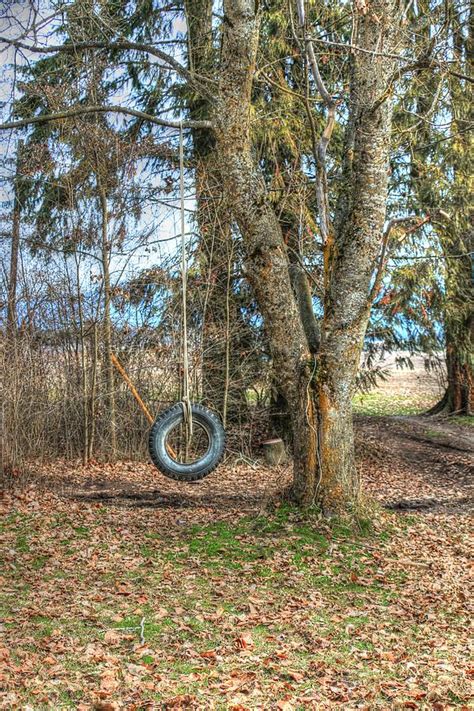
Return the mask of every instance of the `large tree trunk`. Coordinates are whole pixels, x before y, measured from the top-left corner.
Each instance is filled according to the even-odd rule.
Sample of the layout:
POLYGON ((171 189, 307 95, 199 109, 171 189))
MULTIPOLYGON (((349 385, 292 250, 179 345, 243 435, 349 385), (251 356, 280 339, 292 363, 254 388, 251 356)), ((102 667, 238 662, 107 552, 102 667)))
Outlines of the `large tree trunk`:
POLYGON ((216 124, 217 151, 220 163, 225 169, 223 176, 225 191, 231 200, 233 213, 243 237, 246 254, 245 269, 264 319, 275 369, 279 375, 280 385, 293 417, 293 443, 296 498, 306 506, 314 502, 315 493, 317 446, 315 409, 311 384, 311 359, 290 279, 288 257, 279 222, 269 202, 263 178, 258 168, 251 141, 251 92, 258 44, 259 20, 253 0, 240 0, 224 3, 225 16, 220 69, 220 89, 214 119, 216 124))
MULTIPOLYGON (((391 103, 383 98, 394 69, 393 60, 360 51, 352 55, 352 72, 347 142, 350 146, 350 158, 346 163, 335 235, 328 240, 325 249, 325 276, 327 285, 325 298, 317 381, 320 422, 321 494, 325 507, 338 510, 344 503, 355 499, 359 486, 354 460, 352 401, 363 342, 370 312, 369 293, 385 219, 392 110, 391 103)), ((393 0, 380 0, 370 4, 370 13, 359 12, 355 20, 357 27, 355 45, 369 51, 378 46, 380 52, 394 53, 397 16, 393 0)))
MULTIPOLYGON (((443 399, 428 414, 451 414, 472 415, 474 411, 474 268, 474 219, 472 211, 472 190, 474 167, 473 153, 474 143, 469 119, 474 95, 472 84, 452 75, 449 80, 453 134, 458 136, 451 146, 449 155, 451 180, 448 207, 451 213, 451 218, 439 235, 445 258, 445 334, 446 344, 447 388, 443 399)), ((468 76, 472 76, 474 67, 474 4, 471 3, 466 35, 462 30, 461 11, 459 4, 454 4, 452 10, 452 38, 454 54, 458 61, 458 70, 468 76)))
MULTIPOLYGON (((393 71, 393 61, 361 52, 354 55, 350 111, 350 122, 353 139, 352 159, 344 178, 350 182, 350 190, 345 192, 344 214, 338 234, 330 234, 325 249, 326 298, 316 380, 315 367, 290 279, 288 257, 279 222, 270 204, 251 144, 251 92, 258 39, 259 23, 254 0, 228 1, 224 6, 225 16, 221 60, 220 89, 215 117, 218 155, 225 169, 224 186, 232 200, 233 212, 244 239, 246 251, 246 270, 264 319, 276 371, 293 418, 294 494, 303 506, 318 501, 327 513, 345 510, 356 502, 359 488, 355 469, 351 403, 363 340, 370 310, 369 296, 374 264, 380 247, 387 192, 387 167, 391 125, 391 107, 384 98, 388 80, 393 71)), ((357 43, 362 49, 393 52, 396 23, 395 5, 389 0, 382 0, 371 5, 371 13, 357 17, 357 43)))

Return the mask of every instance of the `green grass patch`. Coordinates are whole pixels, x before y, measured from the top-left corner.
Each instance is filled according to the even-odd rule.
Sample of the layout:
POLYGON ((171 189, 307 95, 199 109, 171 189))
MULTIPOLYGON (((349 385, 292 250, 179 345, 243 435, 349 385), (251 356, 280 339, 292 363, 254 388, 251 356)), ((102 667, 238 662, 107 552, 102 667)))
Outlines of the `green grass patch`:
POLYGON ((448 422, 452 422, 463 426, 474 427, 474 416, 469 416, 465 415, 467 416, 454 416, 448 420, 448 422))
POLYGON ((426 401, 418 395, 397 395, 375 390, 367 393, 357 393, 353 399, 353 410, 355 414, 374 416, 416 415, 426 411, 427 407, 426 401))
MULTIPOLYGON (((37 677, 35 694, 46 694, 55 708, 76 707, 80 701, 90 705, 97 702, 97 691, 113 667, 118 685, 108 700, 126 704, 133 698, 139 708, 150 703, 168 704, 176 696, 191 694, 197 707, 205 708, 211 700, 217 710, 239 704, 272 708, 288 695, 295 709, 303 708, 294 699, 312 695, 315 688, 323 702, 336 703, 324 690, 350 681, 348 694, 372 688, 374 705, 388 704, 378 686, 381 679, 393 678, 402 685, 406 678, 406 659, 414 659, 424 670, 425 638, 431 627, 409 616, 396 617, 409 573, 397 556, 420 518, 378 511, 352 525, 346 520, 325 521, 317 510, 304 513, 287 503, 267 515, 235 517, 233 521, 218 521, 156 533, 151 530, 155 521, 130 516, 126 538, 110 516, 102 532, 94 511, 75 522, 46 513, 44 527, 38 513, 30 521, 12 516, 4 526, 10 546, 19 553, 9 568, 4 632, 21 652, 15 662, 19 670, 27 654, 34 657, 34 671, 51 668, 51 676, 37 677), (58 542, 54 556, 47 558, 52 532, 58 542), (403 660, 390 662, 391 649, 403 660), (391 537, 396 535, 397 549, 391 545, 391 537), (45 656, 54 657, 48 668, 45 656), (76 682, 69 691, 65 683, 76 682), (262 695, 252 696, 254 687, 262 695), (230 691, 223 696, 224 684, 230 691)), ((41 708, 42 699, 26 690, 20 693, 18 704, 41 708)), ((437 610, 437 621, 457 631, 466 625, 437 610)), ((463 703, 464 695, 453 688, 463 703)))

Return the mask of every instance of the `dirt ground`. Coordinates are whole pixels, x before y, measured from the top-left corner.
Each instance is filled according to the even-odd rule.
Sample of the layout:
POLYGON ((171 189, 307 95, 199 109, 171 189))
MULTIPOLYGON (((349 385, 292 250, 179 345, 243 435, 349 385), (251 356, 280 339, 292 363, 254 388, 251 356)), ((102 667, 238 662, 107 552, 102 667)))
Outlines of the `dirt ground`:
POLYGON ((44 709, 208 709, 296 711, 300 709, 474 709, 470 648, 473 611, 472 561, 474 444, 470 426, 411 415, 379 416, 359 414, 356 419, 358 460, 367 512, 359 530, 347 529, 342 522, 329 524, 316 515, 303 516, 281 498, 291 476, 290 467, 270 469, 258 463, 235 464, 231 459, 201 483, 188 486, 165 479, 150 465, 123 461, 114 465, 93 464, 85 468, 66 463, 35 465, 8 482, 2 498, 5 571, 3 581, 1 667, 1 708, 44 709))
MULTIPOLYGON (((474 431, 471 427, 420 416, 398 416, 378 417, 358 415, 355 419, 357 452, 365 497, 375 499, 384 507, 406 509, 472 512, 474 505, 474 431)), ((167 519, 174 516, 173 511, 199 520, 199 509, 212 510, 218 518, 234 517, 236 509, 239 513, 265 511, 267 506, 275 503, 291 481, 291 465, 273 469, 263 466, 261 460, 237 465, 229 458, 217 472, 200 482, 185 484, 166 479, 149 463, 125 462, 114 465, 93 464, 86 468, 65 462, 35 466, 26 470, 19 478, 22 487, 33 483, 35 490, 46 492, 51 491, 63 499, 87 503, 102 502, 112 507, 162 510, 167 519)))
POLYGON ((374 527, 367 536, 332 530, 322 520, 306 520, 277 502, 290 477, 289 470, 227 464, 199 485, 187 486, 163 479, 150 465, 129 463, 83 469, 60 463, 35 469, 34 479, 4 494, 5 567, 2 660, 3 708, 152 709, 254 709, 399 708, 428 709, 470 708, 472 694, 468 628, 472 617, 472 578, 469 573, 472 538, 472 452, 426 439, 424 422, 403 419, 362 417, 357 422, 361 472, 365 494, 386 508, 371 511, 374 527))

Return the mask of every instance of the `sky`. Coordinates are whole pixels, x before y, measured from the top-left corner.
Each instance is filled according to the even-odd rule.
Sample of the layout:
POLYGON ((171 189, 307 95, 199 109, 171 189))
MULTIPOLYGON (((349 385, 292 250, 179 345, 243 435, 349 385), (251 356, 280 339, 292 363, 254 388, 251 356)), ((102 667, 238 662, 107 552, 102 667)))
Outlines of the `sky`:
MULTIPOLYGON (((111 273, 118 280, 125 274, 131 274, 140 269, 146 269, 177 251, 180 241, 179 214, 177 209, 158 208, 145 204, 137 232, 154 230, 150 240, 154 242, 161 240, 157 250, 137 249, 131 257, 113 256, 111 273)), ((55 21, 51 5, 47 0, 34 0, 37 4, 34 14, 30 0, 19 2, 7 2, 0 0, 0 36, 8 38, 18 38, 26 33, 34 20, 38 28, 35 44, 57 43, 57 38, 51 36, 55 21)), ((15 90, 16 75, 14 66, 23 66, 30 61, 34 61, 39 55, 16 50, 9 44, 0 42, 0 61, 3 67, 0 73, 0 117, 3 122, 11 117, 11 105, 15 90)), ((24 131, 5 131, 0 137, 0 203, 6 211, 6 221, 2 225, 2 232, 8 229, 8 205, 12 199, 12 181, 16 152, 17 137, 26 135, 24 131)), ((192 195, 186 197, 186 234, 192 229, 190 217, 195 205, 192 195)), ((84 278, 90 278, 91 272, 94 276, 98 269, 98 262, 83 265, 84 278)), ((9 241, 8 236, 0 242, 4 258, 8 257, 9 241)), ((169 194, 166 201, 178 207, 179 199, 169 194)), ((175 142, 176 138, 169 130, 167 138, 175 142)), ((116 97, 119 104, 123 97, 116 97)), ((160 185, 156 182, 157 190, 160 185)))

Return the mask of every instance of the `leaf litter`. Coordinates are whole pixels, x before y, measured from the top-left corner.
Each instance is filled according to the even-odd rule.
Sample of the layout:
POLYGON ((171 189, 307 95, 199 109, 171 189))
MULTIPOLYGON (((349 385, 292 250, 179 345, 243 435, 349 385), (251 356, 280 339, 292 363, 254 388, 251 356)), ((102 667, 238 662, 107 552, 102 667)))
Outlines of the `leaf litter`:
POLYGON ((418 453, 396 446, 385 428, 371 421, 360 426, 371 456, 360 462, 365 492, 380 502, 367 508, 367 520, 355 531, 340 521, 330 525, 315 514, 303 515, 280 498, 289 480, 289 470, 228 464, 196 487, 164 480, 151 466, 141 463, 93 464, 86 468, 62 462, 32 466, 28 475, 7 486, 2 497, 3 520, 2 637, 0 644, 1 708, 103 709, 280 709, 465 709, 472 708, 474 667, 469 657, 472 625, 472 518, 466 503, 470 495, 469 456, 420 443, 418 453), (423 509, 393 506, 397 501, 433 503, 423 509))

